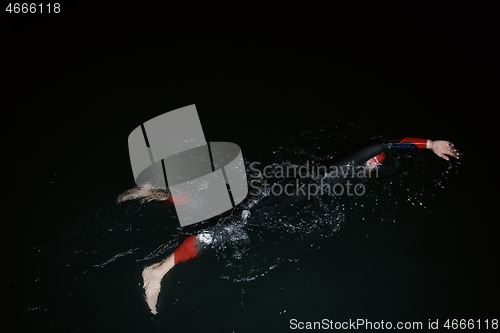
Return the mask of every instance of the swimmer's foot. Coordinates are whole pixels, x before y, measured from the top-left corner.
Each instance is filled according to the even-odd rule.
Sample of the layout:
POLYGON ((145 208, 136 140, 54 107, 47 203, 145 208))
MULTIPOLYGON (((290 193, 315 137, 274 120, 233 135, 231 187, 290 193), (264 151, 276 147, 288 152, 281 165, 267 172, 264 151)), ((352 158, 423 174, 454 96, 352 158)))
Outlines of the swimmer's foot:
POLYGON ((157 310, 156 308, 158 297, 161 287, 161 282, 164 276, 174 265, 174 255, 172 254, 160 263, 154 264, 150 266, 145 268, 142 273, 143 281, 144 281, 143 285, 145 292, 145 299, 150 309, 153 314, 157 314, 157 310))
POLYGON ((167 190, 155 188, 153 184, 147 182, 143 184, 128 190, 122 193, 117 199, 117 203, 121 203, 125 201, 133 200, 138 199, 143 203, 154 201, 165 201, 172 197, 167 190))
POLYGON ((144 270, 142 274, 144 282, 145 299, 150 309, 153 314, 157 314, 156 306, 159 293, 161 288, 161 284, 154 279, 154 271, 148 267, 144 270))

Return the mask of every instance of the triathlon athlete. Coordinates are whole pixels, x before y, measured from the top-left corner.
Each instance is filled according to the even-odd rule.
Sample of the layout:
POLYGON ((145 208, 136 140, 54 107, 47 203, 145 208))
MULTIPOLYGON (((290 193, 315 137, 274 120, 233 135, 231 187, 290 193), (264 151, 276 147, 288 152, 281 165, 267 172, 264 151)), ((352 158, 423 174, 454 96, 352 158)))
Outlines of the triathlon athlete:
MULTIPOLYGON (((165 274, 177 264, 198 256, 207 246, 226 239, 239 240, 249 238, 242 229, 220 226, 209 230, 203 231, 196 235, 190 235, 165 259, 144 269, 142 274, 144 282, 145 296, 146 301, 153 314, 157 313, 156 306, 162 280, 165 274)), ((328 162, 323 164, 340 166, 348 164, 353 165, 361 165, 369 169, 375 168, 382 164, 386 157, 386 151, 390 149, 402 150, 411 149, 430 149, 439 157, 449 161, 451 157, 460 159, 460 153, 450 141, 424 139, 412 137, 381 137, 367 144, 338 160, 328 162)), ((140 186, 125 192, 117 198, 119 203, 127 200, 140 199, 142 203, 155 200, 173 203, 173 199, 168 191, 154 188, 149 182, 140 186)), ((246 224, 251 212, 244 209, 239 226, 246 224)), ((187 202, 188 195, 175 198, 177 202, 187 202)), ((269 205, 273 211, 275 205, 269 205)))

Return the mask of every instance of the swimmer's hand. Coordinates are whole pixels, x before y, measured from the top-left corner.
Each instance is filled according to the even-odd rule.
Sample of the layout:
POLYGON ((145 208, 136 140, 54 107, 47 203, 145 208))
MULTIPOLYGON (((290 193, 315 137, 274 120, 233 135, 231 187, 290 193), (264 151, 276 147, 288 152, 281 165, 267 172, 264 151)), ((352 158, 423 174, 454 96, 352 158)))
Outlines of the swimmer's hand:
POLYGON ((432 150, 436 155, 448 161, 450 156, 459 159, 460 155, 459 151, 455 148, 454 144, 448 141, 440 140, 428 140, 427 143, 427 148, 432 150))

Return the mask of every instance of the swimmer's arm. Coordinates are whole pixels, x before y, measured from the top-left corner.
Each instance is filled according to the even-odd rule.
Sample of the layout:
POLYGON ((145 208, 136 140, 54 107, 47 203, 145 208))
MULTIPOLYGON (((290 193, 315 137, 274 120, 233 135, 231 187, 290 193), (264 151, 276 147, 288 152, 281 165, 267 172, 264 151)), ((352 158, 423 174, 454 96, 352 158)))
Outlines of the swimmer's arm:
POLYGON ((459 151, 457 150, 452 142, 444 140, 434 140, 412 137, 405 137, 393 146, 395 148, 399 148, 404 147, 404 145, 410 144, 415 146, 420 149, 427 149, 431 150, 438 156, 448 161, 450 156, 459 159, 460 155, 459 151))
POLYGON ((454 144, 449 141, 441 140, 434 140, 412 137, 383 137, 377 140, 376 140, 367 148, 361 149, 358 157, 371 155, 372 157, 366 160, 365 165, 366 168, 371 169, 381 164, 386 159, 385 150, 388 149, 428 149, 433 151, 438 156, 448 161, 450 156, 459 159, 460 155, 459 151, 455 148, 454 144))

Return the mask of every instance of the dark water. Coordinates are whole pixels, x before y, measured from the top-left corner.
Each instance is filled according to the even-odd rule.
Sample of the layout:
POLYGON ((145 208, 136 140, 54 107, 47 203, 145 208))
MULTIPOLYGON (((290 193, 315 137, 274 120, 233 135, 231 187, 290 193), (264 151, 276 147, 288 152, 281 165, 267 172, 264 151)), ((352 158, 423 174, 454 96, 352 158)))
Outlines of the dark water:
MULTIPOLYGON (((479 254, 470 229, 474 227, 468 212, 453 196, 467 160, 449 163, 439 160, 428 151, 405 152, 391 156, 377 179, 363 180, 367 192, 363 196, 315 197, 295 207, 276 207, 268 217, 265 226, 248 229, 249 242, 224 243, 208 250, 199 257, 176 266, 163 280, 156 316, 151 315, 143 298, 141 271, 146 266, 159 261, 172 251, 187 234, 215 224, 229 224, 238 219, 241 209, 184 230, 178 227, 172 207, 156 202, 144 205, 134 202, 117 205, 114 201, 119 193, 134 185, 127 162, 126 130, 81 137, 78 154, 68 153, 68 158, 61 164, 46 168, 32 179, 37 190, 30 193, 23 215, 27 222, 18 229, 15 270, 7 270, 6 289, 13 292, 14 301, 11 305, 19 320, 20 329, 50 328, 55 331, 190 332, 224 332, 287 331, 292 318, 302 321, 365 319, 375 321, 420 321, 427 327, 428 320, 455 318, 489 319, 495 311, 483 303, 489 290, 488 271, 475 256, 479 254), (103 145, 105 135, 123 143, 113 148, 103 145)), ((251 132, 247 139, 238 142, 248 163, 259 160, 263 166, 272 163, 283 165, 333 157, 379 133, 369 118, 331 120, 316 124, 291 125, 289 131, 275 136, 251 132)), ((252 218, 259 218, 261 201, 251 206, 252 218)), ((250 204, 248 199, 243 205, 247 209, 250 204)))

